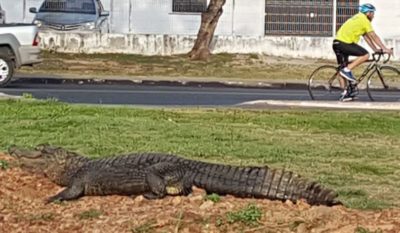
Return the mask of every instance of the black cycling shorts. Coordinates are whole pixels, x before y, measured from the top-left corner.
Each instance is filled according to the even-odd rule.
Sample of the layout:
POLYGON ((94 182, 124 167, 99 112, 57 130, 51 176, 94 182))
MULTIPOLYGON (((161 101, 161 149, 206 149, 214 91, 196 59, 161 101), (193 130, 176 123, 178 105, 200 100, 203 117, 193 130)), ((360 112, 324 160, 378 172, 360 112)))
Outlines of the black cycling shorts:
POLYGON ((354 43, 350 44, 345 43, 338 40, 334 40, 333 43, 333 49, 336 55, 338 64, 340 64, 342 68, 343 67, 347 66, 347 65, 349 61, 349 56, 357 56, 357 57, 366 55, 368 52, 367 50, 359 45, 354 43))

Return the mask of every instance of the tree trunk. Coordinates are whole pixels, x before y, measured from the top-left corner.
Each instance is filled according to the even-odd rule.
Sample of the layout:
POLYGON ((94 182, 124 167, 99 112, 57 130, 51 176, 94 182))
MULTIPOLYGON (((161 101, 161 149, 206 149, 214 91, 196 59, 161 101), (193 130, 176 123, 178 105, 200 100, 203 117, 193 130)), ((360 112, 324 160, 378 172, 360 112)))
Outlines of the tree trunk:
POLYGON ((209 46, 212 40, 214 33, 216 27, 219 19, 222 14, 223 10, 222 8, 226 1, 227 0, 210 0, 209 6, 206 11, 202 13, 201 18, 201 25, 194 46, 188 55, 189 55, 190 59, 195 60, 206 60, 211 54, 209 46))

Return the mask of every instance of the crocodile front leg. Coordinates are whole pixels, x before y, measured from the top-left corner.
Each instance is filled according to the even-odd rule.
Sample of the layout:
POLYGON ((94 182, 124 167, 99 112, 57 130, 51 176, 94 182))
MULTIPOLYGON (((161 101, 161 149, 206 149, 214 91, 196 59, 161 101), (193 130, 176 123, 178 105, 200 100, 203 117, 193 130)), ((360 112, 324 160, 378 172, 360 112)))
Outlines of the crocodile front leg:
POLYGON ((55 195, 49 198, 45 201, 47 203, 45 204, 51 203, 57 201, 72 200, 77 199, 82 196, 84 195, 84 186, 82 185, 73 185, 66 188, 62 191, 55 195))

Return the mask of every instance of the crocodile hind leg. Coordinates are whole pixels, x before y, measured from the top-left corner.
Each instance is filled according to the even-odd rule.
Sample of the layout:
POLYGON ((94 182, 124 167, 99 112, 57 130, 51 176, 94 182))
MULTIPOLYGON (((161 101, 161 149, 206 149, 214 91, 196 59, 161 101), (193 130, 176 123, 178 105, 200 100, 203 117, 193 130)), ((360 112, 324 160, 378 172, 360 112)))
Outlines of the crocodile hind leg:
POLYGON ((46 204, 57 201, 72 200, 77 199, 82 196, 84 195, 84 187, 81 185, 73 185, 71 186, 66 188, 62 191, 55 195, 45 200, 46 204))
POLYGON ((165 162, 161 162, 153 165, 148 168, 148 172, 146 178, 147 183, 151 191, 152 192, 144 194, 145 197, 149 199, 155 199, 162 198, 167 195, 189 195, 192 191, 192 183, 190 179, 186 174, 186 169, 183 165, 174 163, 165 162))

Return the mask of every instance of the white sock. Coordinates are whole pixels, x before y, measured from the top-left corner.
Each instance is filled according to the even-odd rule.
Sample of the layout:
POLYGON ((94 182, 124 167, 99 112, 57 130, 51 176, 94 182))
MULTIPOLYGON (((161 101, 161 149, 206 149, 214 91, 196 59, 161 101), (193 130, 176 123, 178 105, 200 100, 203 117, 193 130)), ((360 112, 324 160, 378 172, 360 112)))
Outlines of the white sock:
POLYGON ((346 72, 350 72, 352 70, 348 69, 348 67, 345 67, 343 70, 346 72))

